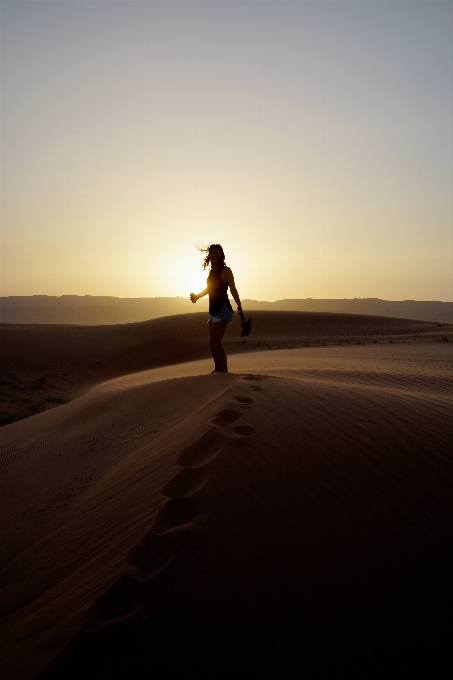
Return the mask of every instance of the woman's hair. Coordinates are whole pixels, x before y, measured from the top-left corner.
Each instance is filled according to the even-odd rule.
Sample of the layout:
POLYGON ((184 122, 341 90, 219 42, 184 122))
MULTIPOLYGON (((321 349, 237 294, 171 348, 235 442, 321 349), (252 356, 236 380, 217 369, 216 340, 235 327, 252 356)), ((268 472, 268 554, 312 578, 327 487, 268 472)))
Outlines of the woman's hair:
POLYGON ((221 254, 221 265, 224 266, 225 264, 225 255, 222 246, 219 244, 211 244, 204 247, 198 245, 198 249, 202 252, 206 254, 202 264, 202 268, 205 269, 210 265, 211 259, 210 253, 213 248, 220 250, 221 254))

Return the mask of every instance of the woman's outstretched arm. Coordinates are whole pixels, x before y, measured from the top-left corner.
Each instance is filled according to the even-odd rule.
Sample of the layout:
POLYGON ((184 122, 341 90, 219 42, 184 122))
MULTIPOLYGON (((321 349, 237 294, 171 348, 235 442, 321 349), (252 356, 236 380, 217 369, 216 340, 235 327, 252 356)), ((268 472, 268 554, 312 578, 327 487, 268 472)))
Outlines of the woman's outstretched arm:
POLYGON ((208 288, 205 288, 204 290, 197 295, 193 293, 190 294, 190 299, 194 305, 197 301, 197 300, 204 296, 208 294, 208 288))

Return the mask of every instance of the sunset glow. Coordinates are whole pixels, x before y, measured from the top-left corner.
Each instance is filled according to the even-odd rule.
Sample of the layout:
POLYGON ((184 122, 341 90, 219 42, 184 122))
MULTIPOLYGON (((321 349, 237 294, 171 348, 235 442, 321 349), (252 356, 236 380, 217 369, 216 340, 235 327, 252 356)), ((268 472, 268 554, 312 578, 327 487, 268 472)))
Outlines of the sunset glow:
POLYGON ((453 138, 451 133, 453 40, 453 3, 448 1, 285 1, 104 1, 1 0, 2 201, 0 295, 34 295, 186 296, 205 282, 197 243, 221 242, 243 298, 253 299, 373 297, 453 300, 453 138))

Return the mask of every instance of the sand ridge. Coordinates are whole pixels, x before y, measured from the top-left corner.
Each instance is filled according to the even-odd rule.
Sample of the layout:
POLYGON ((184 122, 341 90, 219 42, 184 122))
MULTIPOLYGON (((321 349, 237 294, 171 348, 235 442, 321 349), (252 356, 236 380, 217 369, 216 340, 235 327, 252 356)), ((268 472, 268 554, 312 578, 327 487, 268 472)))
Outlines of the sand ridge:
MULTIPOLYGON (((147 369, 210 357, 205 312, 164 317, 144 322, 112 326, 18 325, 0 324, 0 342, 2 349, 0 360, 0 426, 55 407, 85 393, 94 386, 112 378, 147 369)), ((430 322, 362 315, 297 312, 252 311, 254 333, 245 340, 240 338, 240 321, 237 315, 225 338, 228 355, 250 351, 324 345, 400 341, 421 341, 431 338, 453 340, 452 325, 430 322)))

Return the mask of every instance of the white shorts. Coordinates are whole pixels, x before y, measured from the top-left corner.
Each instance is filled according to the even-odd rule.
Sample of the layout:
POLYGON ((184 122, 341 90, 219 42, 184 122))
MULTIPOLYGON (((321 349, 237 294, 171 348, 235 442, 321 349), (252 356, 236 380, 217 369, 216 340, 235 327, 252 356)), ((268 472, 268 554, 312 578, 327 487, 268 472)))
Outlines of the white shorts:
POLYGON ((234 313, 226 303, 222 308, 218 314, 209 316, 208 323, 215 323, 221 321, 227 322, 228 323, 232 323, 234 317, 234 313))

